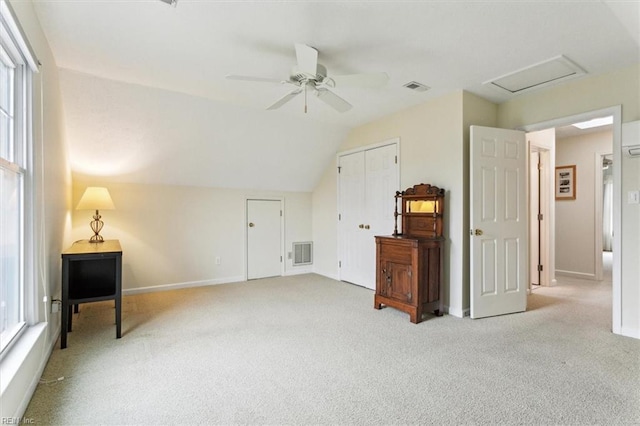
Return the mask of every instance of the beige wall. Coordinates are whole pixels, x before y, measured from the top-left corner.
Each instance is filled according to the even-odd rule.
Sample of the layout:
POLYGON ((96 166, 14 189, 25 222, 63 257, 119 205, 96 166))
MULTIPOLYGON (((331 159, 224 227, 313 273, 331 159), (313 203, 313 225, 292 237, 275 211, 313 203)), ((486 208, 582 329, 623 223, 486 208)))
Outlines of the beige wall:
MULTIPOLYGON (((400 138, 400 154, 401 190, 419 183, 427 183, 446 189, 445 235, 446 239, 445 256, 445 304, 453 315, 462 316, 468 307, 468 239, 465 222, 468 228, 468 216, 466 206, 467 192, 468 135, 467 124, 496 125, 496 108, 494 104, 462 91, 453 93, 398 112, 352 130, 340 148, 343 151, 376 143, 395 138, 400 138), (470 107, 462 107, 467 101, 470 107)), ((315 272, 334 277, 340 276, 337 267, 338 256, 335 236, 337 232, 337 197, 336 166, 335 161, 327 170, 323 178, 314 191, 313 219, 317 258, 321 258, 323 262, 316 265, 315 272)))
POLYGON ((36 239, 35 304, 32 309, 27 309, 28 322, 31 327, 3 360, 0 373, 3 385, 0 408, 0 418, 19 417, 25 409, 60 330, 60 314, 50 314, 50 300, 61 296, 61 271, 60 252, 69 239, 71 221, 68 213, 71 201, 71 177, 69 166, 63 114, 57 67, 32 6, 31 2, 10 0, 9 4, 13 9, 37 57, 41 63, 40 72, 34 76, 34 174, 33 179, 35 191, 33 226, 36 239), (46 297, 48 302, 41 302, 46 297))
POLYGON ((601 249, 598 258, 594 257, 596 250, 596 225, 595 202, 602 203, 602 199, 596 200, 596 185, 602 186, 602 182, 596 182, 595 155, 612 153, 612 146, 613 136, 611 131, 587 134, 583 136, 560 139, 556 141, 556 166, 576 165, 576 200, 561 200, 555 202, 556 226, 555 230, 556 252, 556 272, 589 279, 596 279, 596 262, 601 262, 601 249))
MULTIPOLYGON (((74 174, 73 197, 75 207, 87 186, 104 186, 108 188, 117 209, 100 212, 105 224, 101 234, 105 239, 119 239, 123 249, 123 291, 127 292, 160 290, 179 287, 233 282, 245 279, 245 221, 246 197, 284 199, 285 241, 285 275, 311 271, 309 266, 292 267, 292 260, 286 258, 293 242, 311 240, 311 193, 277 192, 181 186, 121 183, 74 174), (215 264, 215 257, 220 257, 220 265, 215 264)), ((73 240, 86 239, 92 235, 89 225, 93 212, 73 210, 73 240)))
POLYGON ((328 166, 312 194, 312 226, 314 246, 314 262, 313 271, 319 274, 330 277, 335 279, 339 279, 338 257, 337 249, 338 245, 337 234, 337 225, 336 215, 338 214, 337 175, 337 163, 335 157, 329 166, 328 166))

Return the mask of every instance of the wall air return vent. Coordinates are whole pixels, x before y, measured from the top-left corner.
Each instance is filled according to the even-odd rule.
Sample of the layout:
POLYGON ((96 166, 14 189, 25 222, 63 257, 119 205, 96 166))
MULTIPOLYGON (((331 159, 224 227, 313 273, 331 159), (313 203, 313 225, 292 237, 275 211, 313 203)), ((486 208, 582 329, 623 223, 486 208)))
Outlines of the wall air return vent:
POLYGON ((512 94, 516 94, 557 84, 582 75, 586 73, 582 68, 564 56, 560 55, 550 59, 483 83, 491 86, 505 92, 512 94))
POLYGON ((419 92, 423 92, 428 90, 431 88, 421 83, 419 83, 415 81, 411 81, 411 82, 404 84, 403 87, 419 92))
POLYGON ((308 265, 313 263, 313 242, 293 242, 293 266, 308 265))

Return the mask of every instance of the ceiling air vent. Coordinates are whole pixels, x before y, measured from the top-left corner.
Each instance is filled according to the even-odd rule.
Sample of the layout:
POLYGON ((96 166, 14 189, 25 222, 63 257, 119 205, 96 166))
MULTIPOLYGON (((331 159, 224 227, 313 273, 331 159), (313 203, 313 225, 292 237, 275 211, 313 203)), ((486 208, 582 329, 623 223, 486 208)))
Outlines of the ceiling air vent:
POLYGON ((161 1, 168 4, 173 7, 177 7, 177 1, 179 0, 159 0, 161 1))
POLYGON ((502 91, 512 94, 516 94, 557 84, 582 75, 586 73, 582 68, 564 56, 560 55, 549 60, 544 61, 492 80, 484 82, 483 84, 492 86, 502 91))
POLYGON ((426 91, 430 89, 431 88, 421 83, 419 83, 415 81, 411 81, 411 82, 405 84, 402 86, 415 91, 422 92, 426 91))

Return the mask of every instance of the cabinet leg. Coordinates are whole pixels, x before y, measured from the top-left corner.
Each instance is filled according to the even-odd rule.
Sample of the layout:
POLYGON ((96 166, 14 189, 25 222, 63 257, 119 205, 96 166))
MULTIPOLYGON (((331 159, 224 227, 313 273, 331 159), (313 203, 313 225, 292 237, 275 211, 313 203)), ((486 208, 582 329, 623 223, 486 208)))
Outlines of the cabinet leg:
POLYGON ((410 321, 415 324, 421 323, 422 319, 422 311, 420 308, 416 308, 414 309, 413 309, 409 312, 410 316, 410 321))
POLYGON ((377 296, 374 296, 374 309, 378 310, 382 309, 383 305, 378 299, 377 296))

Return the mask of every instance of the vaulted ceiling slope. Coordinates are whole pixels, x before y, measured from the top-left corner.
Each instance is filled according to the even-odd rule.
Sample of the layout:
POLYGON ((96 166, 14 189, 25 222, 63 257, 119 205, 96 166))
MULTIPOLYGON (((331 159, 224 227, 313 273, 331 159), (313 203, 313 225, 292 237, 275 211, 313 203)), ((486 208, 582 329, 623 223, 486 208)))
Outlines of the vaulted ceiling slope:
POLYGON ((70 142, 70 159, 72 171, 85 176, 95 176, 105 180, 120 182, 308 192, 312 190, 349 129, 343 126, 302 119, 292 120, 283 115, 272 115, 267 112, 224 103, 181 93, 111 80, 63 69, 60 73, 61 88, 65 113, 67 136, 70 142))
MULTIPOLYGON (((124 144, 146 163, 167 160, 164 182, 273 189, 311 190, 348 129, 460 88, 498 103, 513 97, 482 83, 563 54, 593 76, 640 62, 640 2, 578 1, 459 1, 390 1, 386 2, 342 1, 285 2, 277 1, 179 1, 175 9, 158 0, 106 1, 32 0, 58 65, 64 70, 62 86, 74 171, 86 166, 85 154, 96 149, 109 151, 124 144), (353 110, 340 114, 310 96, 307 115, 303 111, 303 100, 300 96, 275 112, 263 110, 291 89, 285 85, 225 80, 228 73, 286 79, 296 61, 294 43, 305 43, 319 50, 319 61, 334 75, 383 71, 391 77, 386 87, 375 89, 336 87, 333 91, 353 104, 353 110), (415 80, 432 88, 425 92, 414 92, 402 85, 415 80)), ((121 170, 131 178, 157 181, 161 178, 138 164, 138 171, 121 170)))

